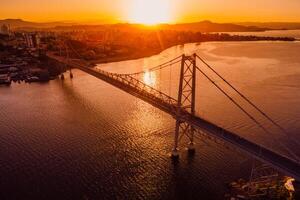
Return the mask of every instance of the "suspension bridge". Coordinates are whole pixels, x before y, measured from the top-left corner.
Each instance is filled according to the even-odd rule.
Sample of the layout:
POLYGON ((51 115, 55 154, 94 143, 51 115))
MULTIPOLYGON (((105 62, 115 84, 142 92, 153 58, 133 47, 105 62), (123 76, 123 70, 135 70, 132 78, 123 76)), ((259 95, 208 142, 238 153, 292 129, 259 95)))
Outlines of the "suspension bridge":
POLYGON ((194 140, 195 134, 201 134, 205 136, 212 137, 222 141, 227 144, 231 145, 270 166, 283 174, 290 176, 300 181, 300 163, 297 156, 292 152, 289 153, 296 158, 288 157, 280 154, 261 145, 257 144, 242 137, 235 133, 218 126, 196 115, 195 110, 196 84, 196 76, 197 72, 201 74, 228 98, 236 106, 248 117, 268 134, 270 132, 244 108, 228 94, 210 77, 197 65, 196 61, 199 61, 207 67, 228 85, 250 105, 274 125, 284 132, 286 132, 283 128, 251 101, 247 98, 238 90, 224 78, 212 67, 196 54, 190 56, 182 55, 162 64, 146 70, 150 72, 161 70, 176 63, 180 63, 180 73, 178 93, 178 98, 176 99, 165 93, 145 83, 138 77, 146 72, 144 71, 128 74, 112 73, 96 68, 89 67, 87 63, 83 63, 78 59, 70 59, 68 54, 65 56, 57 56, 51 53, 47 55, 57 61, 71 67, 76 68, 110 84, 140 99, 165 112, 172 116, 176 121, 174 139, 174 147, 172 151, 172 158, 178 158, 178 144, 183 136, 187 136, 190 142, 188 146, 189 153, 195 151, 194 144, 194 140))

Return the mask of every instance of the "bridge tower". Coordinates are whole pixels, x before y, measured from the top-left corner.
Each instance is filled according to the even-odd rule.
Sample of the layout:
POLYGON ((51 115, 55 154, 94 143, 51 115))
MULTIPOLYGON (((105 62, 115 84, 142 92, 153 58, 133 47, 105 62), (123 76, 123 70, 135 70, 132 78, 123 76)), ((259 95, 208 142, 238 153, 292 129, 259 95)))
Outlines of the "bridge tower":
POLYGON ((177 159, 179 155, 178 150, 178 144, 180 140, 184 135, 189 138, 188 151, 190 153, 195 153, 194 142, 194 134, 195 128, 187 123, 181 118, 185 118, 181 111, 186 111, 194 115, 195 113, 195 106, 196 72, 196 53, 191 56, 182 55, 179 84, 178 97, 177 111, 176 120, 175 130, 174 147, 172 151, 172 157, 177 159))

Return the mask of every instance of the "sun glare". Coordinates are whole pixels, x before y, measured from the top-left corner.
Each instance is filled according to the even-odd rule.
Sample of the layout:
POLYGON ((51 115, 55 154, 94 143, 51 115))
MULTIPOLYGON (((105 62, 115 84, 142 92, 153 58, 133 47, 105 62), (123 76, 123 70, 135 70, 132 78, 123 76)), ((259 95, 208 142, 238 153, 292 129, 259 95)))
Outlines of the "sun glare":
POLYGON ((156 74, 148 71, 147 70, 143 77, 143 79, 144 83, 148 85, 153 87, 156 83, 156 74))
POLYGON ((153 25, 161 23, 166 23, 170 22, 170 0, 132 0, 132 3, 129 15, 129 19, 131 23, 139 23, 149 25, 153 25))

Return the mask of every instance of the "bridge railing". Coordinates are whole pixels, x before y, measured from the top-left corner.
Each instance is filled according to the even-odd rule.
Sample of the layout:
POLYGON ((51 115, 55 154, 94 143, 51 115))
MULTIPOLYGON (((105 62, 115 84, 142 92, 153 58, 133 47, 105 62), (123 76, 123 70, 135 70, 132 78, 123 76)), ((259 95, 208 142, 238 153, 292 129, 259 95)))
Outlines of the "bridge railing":
POLYGON ((48 53, 48 56, 60 61, 61 62, 71 66, 83 69, 86 69, 83 71, 88 71, 92 72, 92 71, 103 75, 121 83, 125 86, 129 87, 134 88, 142 93, 147 96, 154 99, 169 105, 173 107, 177 107, 178 103, 178 101, 177 100, 162 92, 146 84, 130 75, 124 74, 120 74, 109 72, 100 69, 88 67, 87 68, 88 64, 86 63, 82 63, 81 60, 76 59, 70 60, 70 59, 66 61, 64 58, 48 53))
POLYGON ((98 69, 93 69, 96 71, 111 78, 124 84, 124 85, 132 87, 146 95, 148 95, 148 97, 152 97, 154 98, 170 105, 177 106, 177 100, 158 90, 146 84, 130 75, 122 74, 122 75, 115 73, 113 73, 98 69))

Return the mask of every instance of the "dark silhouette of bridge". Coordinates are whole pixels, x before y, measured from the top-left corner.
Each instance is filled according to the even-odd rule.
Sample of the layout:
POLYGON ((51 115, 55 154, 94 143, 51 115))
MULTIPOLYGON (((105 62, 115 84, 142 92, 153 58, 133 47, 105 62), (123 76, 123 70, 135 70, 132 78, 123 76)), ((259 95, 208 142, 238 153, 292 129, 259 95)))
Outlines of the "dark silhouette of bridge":
POLYGON ((148 70, 153 71, 160 70, 168 65, 181 62, 178 96, 178 100, 146 84, 137 78, 137 75, 146 72, 141 72, 130 74, 123 74, 113 73, 90 67, 87 64, 75 59, 68 59, 68 57, 56 56, 52 54, 48 54, 49 57, 67 65, 83 71, 108 83, 136 97, 173 116, 176 122, 174 145, 172 153, 172 157, 178 157, 178 142, 183 135, 187 136, 190 141, 188 148, 190 152, 194 152, 194 133, 201 133, 218 139, 237 148, 255 158, 271 166, 277 170, 300 181, 300 165, 299 161, 285 156, 264 147, 248 140, 234 133, 216 125, 200 117, 195 114, 196 73, 197 71, 201 73, 237 106, 252 120, 263 129, 267 131, 260 123, 232 98, 196 65, 196 60, 198 59, 205 64, 227 83, 247 101, 251 105, 258 110, 261 114, 272 122, 276 126, 283 130, 283 128, 273 120, 253 103, 243 95, 202 59, 195 54, 191 56, 187 56, 183 55, 148 70))

